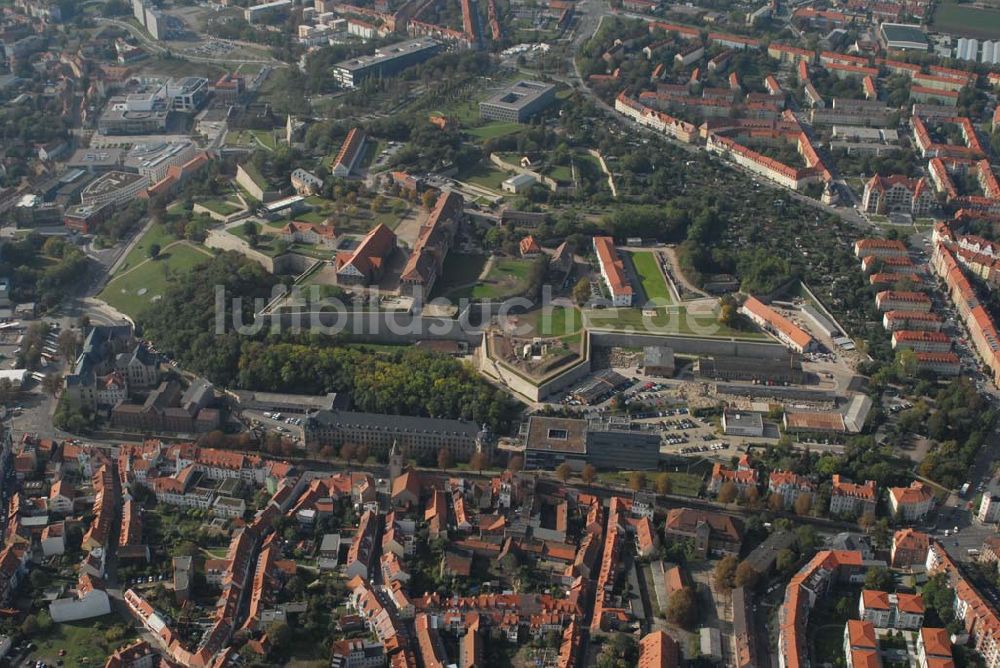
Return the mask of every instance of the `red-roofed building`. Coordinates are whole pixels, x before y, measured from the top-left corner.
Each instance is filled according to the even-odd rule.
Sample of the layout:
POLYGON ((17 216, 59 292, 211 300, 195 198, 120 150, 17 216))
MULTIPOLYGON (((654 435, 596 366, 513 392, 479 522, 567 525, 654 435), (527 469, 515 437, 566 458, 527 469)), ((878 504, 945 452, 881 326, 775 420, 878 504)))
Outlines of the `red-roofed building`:
POLYGON ((889 501, 891 512, 902 520, 910 522, 918 521, 924 518, 930 510, 933 504, 933 495, 928 487, 920 481, 915 481, 908 487, 889 487, 889 501))
POLYGON ((611 294, 612 302, 615 306, 632 306, 634 293, 633 289, 625 274, 623 263, 611 237, 603 236, 596 236, 593 240, 593 244, 603 278, 611 294))
POLYGON ((950 635, 946 629, 925 627, 921 629, 917 639, 917 650, 918 658, 921 668, 955 668, 951 646, 950 635))
POLYGON ((788 348, 800 353, 807 352, 813 349, 816 344, 814 339, 807 333, 784 316, 764 304, 751 295, 741 306, 740 311, 762 328, 778 337, 788 348))
POLYGON ((923 565, 926 560, 928 551, 932 540, 929 535, 911 528, 905 528, 895 532, 891 549, 891 565, 895 568, 907 568, 917 565, 923 565))
POLYGON ((877 498, 877 489, 874 481, 867 481, 863 484, 857 484, 843 478, 838 474, 833 474, 831 483, 830 514, 835 515, 859 516, 867 512, 874 512, 877 498))
POLYGON ((815 485, 807 478, 789 471, 772 471, 769 476, 768 489, 770 493, 779 495, 782 499, 786 508, 791 507, 802 494, 812 494, 815 490, 815 485))
POLYGON ((845 626, 844 637, 844 649, 847 668, 878 668, 882 665, 878 649, 878 645, 874 626, 870 622, 857 620, 849 620, 845 626))
POLYGON ((901 211, 916 216, 925 216, 936 204, 935 196, 924 177, 910 178, 900 175, 885 177, 874 175, 865 185, 862 203, 864 210, 869 213, 882 214, 901 211))
POLYGON ((642 637, 639 643, 639 658, 637 668, 678 668, 680 656, 678 643, 673 638, 663 631, 653 631, 642 637))
POLYGON ((397 241, 395 233, 385 225, 380 223, 368 233, 353 252, 337 253, 337 280, 340 285, 359 285, 366 286, 379 281, 382 275, 386 263, 396 248, 397 241))
POLYGON ((352 128, 346 137, 331 167, 331 173, 335 176, 345 178, 349 176, 357 164, 364 152, 366 137, 364 131, 359 128, 352 128))
POLYGON ((877 628, 888 628, 904 630, 916 630, 922 626, 925 611, 922 596, 905 593, 888 593, 883 591, 864 589, 859 600, 859 617, 864 621, 869 622, 877 628))

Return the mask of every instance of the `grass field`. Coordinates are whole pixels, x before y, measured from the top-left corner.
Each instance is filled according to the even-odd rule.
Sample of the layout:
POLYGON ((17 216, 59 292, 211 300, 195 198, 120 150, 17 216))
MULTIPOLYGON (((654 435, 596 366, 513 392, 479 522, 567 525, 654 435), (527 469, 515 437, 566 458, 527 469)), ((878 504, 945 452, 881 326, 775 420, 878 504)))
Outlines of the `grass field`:
POLYGON ((962 5, 952 2, 938 2, 935 7, 932 19, 932 25, 935 30, 962 36, 995 39, 1000 35, 1000 10, 992 9, 986 9, 962 5))
POLYGON ((504 136, 509 134, 513 134, 525 128, 526 126, 513 122, 491 121, 482 126, 465 130, 466 133, 475 138, 483 140, 504 136))
POLYGON ((629 331, 679 335, 693 335, 712 338, 725 338, 762 339, 767 337, 757 332, 748 332, 735 330, 719 323, 716 311, 692 313, 685 307, 656 308, 655 315, 648 317, 643 315, 642 308, 587 309, 583 311, 585 321, 589 327, 619 331, 629 331))
POLYGON ((175 236, 169 233, 164 225, 158 223, 152 225, 129 253, 124 261, 117 271, 115 275, 123 273, 139 264, 148 258, 148 252, 151 245, 157 244, 162 248, 166 246, 170 243, 177 240, 175 236))
POLYGON ((557 181, 564 183, 572 183, 572 168, 568 165, 557 165, 549 172, 548 176, 549 176, 557 181))
POLYGON ((200 205, 222 216, 228 216, 241 210, 240 206, 232 202, 221 199, 216 199, 212 200, 207 200, 196 202, 200 205))
POLYGON ((511 175, 491 165, 478 166, 475 171, 462 175, 459 179, 465 182, 490 189, 499 193, 501 192, 502 182, 511 175))
POLYGON ((186 244, 178 244, 166 250, 155 260, 150 260, 136 265, 132 270, 119 274, 106 285, 98 297, 134 319, 164 294, 172 277, 186 273, 195 266, 209 259, 209 255, 186 244))
POLYGON ((125 638, 120 641, 108 643, 105 637, 106 631, 116 624, 122 626, 114 615, 108 615, 93 621, 87 621, 53 624, 48 633, 38 634, 30 638, 37 648, 28 656, 31 663, 43 660, 49 665, 56 666, 56 661, 60 659, 65 666, 103 666, 110 652, 134 638, 134 632, 127 630, 125 638), (59 650, 65 650, 65 656, 59 657, 59 650))
POLYGON ((362 200, 353 208, 349 207, 338 213, 332 201, 316 196, 311 196, 305 200, 314 210, 294 216, 296 220, 322 225, 331 215, 335 218, 334 224, 338 234, 364 234, 379 224, 384 224, 391 229, 395 229, 408 208, 403 200, 390 197, 385 198, 385 203, 378 212, 372 213, 368 200, 362 200))
MULTIPOLYGON (((519 324, 527 325, 532 327, 534 335, 548 337, 564 337, 564 341, 571 335, 575 334, 581 330, 583 322, 579 309, 560 306, 554 306, 549 310, 537 309, 526 314, 519 316, 519 324)), ((572 343, 568 339, 566 343, 572 343)))
POLYGON ((647 251, 629 253, 647 300, 665 300, 672 303, 672 298, 664 277, 657 263, 655 253, 647 251))
MULTIPOLYGON (((700 491, 703 479, 699 475, 681 472, 666 472, 672 484, 670 493, 682 496, 696 497, 700 491)), ((604 473, 598 476, 606 481, 623 485, 629 485, 630 471, 619 471, 604 473)), ((648 487, 652 488, 659 474, 655 471, 645 471, 648 487)))
POLYGON ((510 258, 496 260, 484 281, 475 285, 454 290, 446 295, 449 299, 501 299, 517 295, 523 292, 527 286, 527 279, 533 261, 510 258))
POLYGON ((441 278, 437 281, 434 287, 435 296, 443 294, 456 287, 475 282, 485 265, 488 258, 486 255, 451 252, 446 257, 443 265, 441 278))

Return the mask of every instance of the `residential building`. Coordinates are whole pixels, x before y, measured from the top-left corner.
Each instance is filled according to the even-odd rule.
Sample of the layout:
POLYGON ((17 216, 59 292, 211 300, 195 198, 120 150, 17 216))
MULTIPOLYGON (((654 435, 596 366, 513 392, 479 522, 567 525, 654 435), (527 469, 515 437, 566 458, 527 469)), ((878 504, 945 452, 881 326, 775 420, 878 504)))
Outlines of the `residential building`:
POLYGON ((724 484, 731 483, 735 486, 739 494, 744 495, 751 489, 756 489, 758 482, 758 471, 750 466, 749 460, 748 458, 735 470, 724 467, 721 463, 716 462, 713 467, 707 489, 710 493, 718 494, 724 484))
POLYGON ((769 476, 768 490, 772 494, 776 494, 782 498, 786 508, 790 508, 801 495, 811 495, 815 490, 815 485, 807 478, 789 471, 772 471, 769 476))
POLYGON ((917 651, 917 657, 920 668, 947 668, 954 665, 950 636, 949 632, 943 628, 932 628, 926 627, 921 629, 916 641, 917 651))
POLYGON ((417 237, 400 277, 401 291, 412 295, 421 290, 425 298, 429 296, 434 285, 443 268, 443 263, 451 247, 460 225, 464 218, 464 198, 458 193, 447 191, 440 194, 431 213, 418 232, 417 237))
POLYGON ((637 668, 678 668, 681 655, 678 643, 664 631, 654 631, 643 636, 639 642, 639 655, 637 668))
POLYGON ((845 626, 844 635, 844 650, 847 668, 878 668, 882 665, 874 625, 867 621, 849 620, 845 626))
POLYGON ((932 540, 929 535, 911 528, 905 528, 895 532, 891 549, 891 565, 895 568, 909 568, 915 565, 921 565, 925 563, 932 540))
POLYGON ((1000 496, 995 495, 987 491, 983 495, 976 517, 981 523, 995 523, 1000 522, 1000 496))
POLYGON ((936 199, 925 177, 913 178, 897 175, 886 177, 875 175, 865 185, 862 203, 863 208, 867 213, 880 214, 903 212, 916 216, 926 216, 936 204, 936 199))
POLYGON ((862 484, 857 484, 843 478, 838 474, 833 474, 831 484, 830 515, 840 515, 859 516, 867 512, 875 512, 877 493, 876 483, 870 480, 862 484))
POLYGON ((891 342, 893 350, 909 349, 918 352, 946 353, 951 350, 951 338, 944 333, 918 330, 897 330, 892 333, 891 342))
POLYGON ((926 293, 913 291, 896 291, 888 290, 880 292, 876 295, 876 306, 881 311, 903 310, 929 312, 932 306, 932 302, 926 293))
POLYGON ((887 628, 913 631, 922 627, 925 609, 922 597, 918 594, 900 593, 888 593, 883 591, 864 589, 861 593, 858 612, 861 619, 872 624, 876 628, 887 628))
POLYGON ((742 523, 731 516, 685 508, 675 508, 668 511, 665 527, 665 536, 668 541, 680 538, 693 540, 696 553, 705 559, 709 554, 718 555, 730 555, 738 556, 742 542, 742 523))
POLYGON ((908 487, 891 487, 888 491, 889 504, 891 512, 903 521, 914 522, 922 520, 930 510, 933 504, 933 494, 925 484, 919 481, 915 481, 908 487))

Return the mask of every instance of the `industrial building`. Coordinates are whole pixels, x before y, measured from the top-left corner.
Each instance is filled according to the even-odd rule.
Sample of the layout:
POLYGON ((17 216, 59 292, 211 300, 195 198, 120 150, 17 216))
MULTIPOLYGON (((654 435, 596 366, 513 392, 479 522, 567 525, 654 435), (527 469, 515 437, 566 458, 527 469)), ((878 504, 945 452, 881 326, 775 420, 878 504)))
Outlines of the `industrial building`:
POLYGON ((479 106, 481 119, 523 123, 550 105, 555 99, 555 85, 538 82, 521 80, 481 102, 479 106))

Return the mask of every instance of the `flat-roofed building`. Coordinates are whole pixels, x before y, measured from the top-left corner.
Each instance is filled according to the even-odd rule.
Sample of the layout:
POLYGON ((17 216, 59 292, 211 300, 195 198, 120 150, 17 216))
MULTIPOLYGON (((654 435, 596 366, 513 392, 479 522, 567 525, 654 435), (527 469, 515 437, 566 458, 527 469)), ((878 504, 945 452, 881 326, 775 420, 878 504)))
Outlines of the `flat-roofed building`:
POLYGON ((125 203, 137 198, 142 191, 149 185, 148 179, 140 174, 127 172, 113 171, 103 174, 88 185, 81 194, 81 201, 82 205, 99 207, 110 204, 115 205, 125 203))
POLYGON ((928 51, 930 44, 926 35, 919 25, 891 23, 882 23, 878 32, 878 38, 884 48, 888 51, 905 51, 909 50, 920 51, 928 51))
POLYGON ((430 38, 419 38, 401 42, 376 49, 374 54, 367 56, 361 56, 340 62, 333 67, 332 72, 333 78, 344 88, 353 88, 368 77, 382 78, 392 76, 435 55, 442 47, 442 43, 430 38))
POLYGON ((787 431, 798 432, 835 432, 842 433, 846 431, 842 413, 830 412, 786 411, 783 418, 784 425, 787 431))
POLYGON ((669 377, 673 376, 675 369, 675 359, 673 349, 667 346, 646 346, 643 350, 643 373, 649 376, 669 377))
POLYGON ((166 176, 170 167, 174 165, 181 165, 189 161, 195 155, 195 145, 191 142, 155 142, 134 145, 126 154, 123 164, 125 170, 135 172, 146 177, 150 184, 158 182, 166 176))
POLYGON ((722 421, 723 432, 727 435, 751 437, 761 437, 763 434, 763 419, 760 413, 745 411, 739 411, 727 410, 723 412, 722 421))
POLYGON ((526 469, 556 469, 562 462, 567 462, 577 470, 582 469, 586 461, 586 451, 587 421, 581 419, 531 416, 528 420, 525 444, 524 462, 526 469))
POLYGON ((726 355, 719 355, 699 358, 695 365, 694 371, 697 378, 728 381, 734 380, 798 384, 802 383, 804 376, 799 355, 790 352, 785 355, 769 357, 741 357, 726 355))
POLYGON ((520 80, 479 103, 480 115, 482 119, 523 123, 550 105, 555 99, 555 88, 553 84, 524 80, 520 80))
POLYGON ((656 470, 660 461, 660 437, 656 431, 637 429, 629 420, 617 419, 604 420, 596 419, 590 420, 536 416, 531 416, 522 430, 525 449, 524 459, 526 469, 555 469, 565 461, 579 471, 587 462, 600 469, 613 470, 628 468, 639 470, 656 470))

